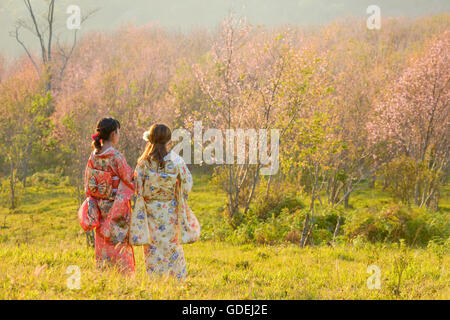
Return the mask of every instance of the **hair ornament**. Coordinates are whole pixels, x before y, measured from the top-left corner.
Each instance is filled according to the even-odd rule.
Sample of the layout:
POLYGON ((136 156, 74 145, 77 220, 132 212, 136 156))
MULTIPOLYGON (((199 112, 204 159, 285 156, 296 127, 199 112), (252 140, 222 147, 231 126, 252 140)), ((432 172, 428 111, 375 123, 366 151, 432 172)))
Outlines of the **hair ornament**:
POLYGON ((143 140, 147 141, 148 143, 150 140, 150 131, 145 131, 143 134, 143 140))

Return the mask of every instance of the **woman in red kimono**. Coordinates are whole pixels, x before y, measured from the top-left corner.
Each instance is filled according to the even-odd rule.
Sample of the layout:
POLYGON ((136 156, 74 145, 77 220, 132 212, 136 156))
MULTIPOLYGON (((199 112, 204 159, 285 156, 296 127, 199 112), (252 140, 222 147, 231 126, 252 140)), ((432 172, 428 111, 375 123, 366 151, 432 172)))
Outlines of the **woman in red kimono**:
POLYGON ((97 132, 93 137, 93 151, 90 156, 85 172, 85 191, 87 198, 79 210, 78 217, 82 227, 86 232, 95 228, 95 253, 97 266, 101 268, 107 265, 117 266, 123 272, 135 272, 135 262, 133 248, 128 242, 128 229, 131 210, 130 200, 134 193, 133 171, 128 165, 124 156, 112 147, 118 142, 120 134, 120 123, 112 118, 104 118, 97 123, 97 132))

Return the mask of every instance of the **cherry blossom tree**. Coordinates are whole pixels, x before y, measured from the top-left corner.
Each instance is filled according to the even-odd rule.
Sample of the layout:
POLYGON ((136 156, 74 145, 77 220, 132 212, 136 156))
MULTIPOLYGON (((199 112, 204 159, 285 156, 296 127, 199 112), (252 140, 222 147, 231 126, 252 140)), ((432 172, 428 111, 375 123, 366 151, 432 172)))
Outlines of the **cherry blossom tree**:
MULTIPOLYGON (((415 160, 418 164, 426 162, 430 170, 439 173, 440 179, 444 178, 448 173, 448 163, 450 147, 450 127, 449 112, 450 90, 450 54, 448 50, 450 43, 450 31, 447 30, 433 39, 421 52, 410 59, 408 67, 398 79, 386 89, 385 97, 376 106, 374 112, 374 118, 368 125, 371 142, 384 145, 388 159, 379 159, 388 161, 403 154, 415 160)), ((436 181, 425 181, 417 178, 415 196, 416 204, 423 205, 429 202, 438 192, 436 181)))

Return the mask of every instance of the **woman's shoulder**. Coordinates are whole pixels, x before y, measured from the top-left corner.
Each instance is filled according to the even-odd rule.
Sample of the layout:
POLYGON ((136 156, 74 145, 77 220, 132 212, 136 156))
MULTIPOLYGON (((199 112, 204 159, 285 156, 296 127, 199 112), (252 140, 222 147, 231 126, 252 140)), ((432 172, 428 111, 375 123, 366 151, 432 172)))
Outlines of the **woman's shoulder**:
POLYGON ((108 151, 117 156, 123 156, 123 155, 120 151, 113 147, 110 147, 110 149, 108 151))
POLYGON ((112 166, 117 167, 115 168, 120 168, 124 167, 128 168, 129 167, 127 161, 125 157, 121 152, 116 149, 111 147, 108 151, 109 156, 112 166))
POLYGON ((109 147, 104 150, 99 151, 95 149, 91 152, 91 157, 104 158, 109 158, 117 156, 122 156, 122 155, 119 151, 112 147, 109 147))
POLYGON ((112 147, 111 147, 109 151, 108 149, 108 153, 112 156, 112 158, 117 161, 125 161, 126 163, 126 159, 124 155, 118 150, 112 147))
POLYGON ((166 161, 171 162, 175 165, 185 165, 185 163, 184 159, 172 150, 164 157, 165 162, 166 161))
POLYGON ((136 169, 141 170, 147 170, 148 168, 148 161, 146 160, 138 160, 137 164, 136 165, 136 169))

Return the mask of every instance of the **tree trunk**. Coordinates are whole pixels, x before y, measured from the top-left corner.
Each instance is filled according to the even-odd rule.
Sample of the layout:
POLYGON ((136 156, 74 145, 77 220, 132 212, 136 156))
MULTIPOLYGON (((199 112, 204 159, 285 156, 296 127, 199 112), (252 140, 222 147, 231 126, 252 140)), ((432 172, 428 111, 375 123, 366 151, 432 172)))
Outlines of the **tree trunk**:
POLYGON ((345 208, 349 208, 349 201, 350 193, 348 193, 345 195, 344 202, 344 206, 345 208))
POLYGON ((28 160, 27 162, 24 158, 23 169, 22 183, 24 188, 26 188, 26 184, 28 173, 28 160))
POLYGON ((420 206, 419 198, 420 196, 420 182, 419 180, 416 184, 414 194, 414 203, 418 206, 420 206))
POLYGON ((344 206, 345 208, 349 208, 349 200, 352 187, 352 181, 350 181, 349 186, 348 184, 344 190, 345 194, 344 195, 344 206))
POLYGON ((373 189, 374 188, 375 188, 376 175, 374 173, 371 177, 371 179, 369 183, 369 188, 373 189))
POLYGON ((310 213, 308 212, 305 218, 303 228, 301 237, 300 242, 300 247, 302 247, 303 248, 305 246, 307 235, 309 225, 310 213))
POLYGON ((314 208, 314 204, 315 196, 312 196, 311 202, 310 205, 310 210, 306 215, 304 223, 301 237, 300 242, 300 247, 304 248, 303 247, 307 244, 306 243, 311 231, 310 226, 310 221, 312 220, 314 208))
POLYGON ((339 215, 336 225, 333 235, 333 243, 334 243, 337 236, 340 230, 341 222, 342 219, 340 215, 339 215))
POLYGON ((28 175, 29 159, 30 154, 32 150, 32 142, 30 141, 27 145, 25 149, 24 156, 23 155, 22 166, 23 174, 22 179, 23 187, 26 188, 26 183, 28 175))
POLYGON ((270 175, 268 181, 268 183, 266 189, 265 199, 267 200, 270 192, 270 190, 272 179, 272 175, 270 175))
POLYGON ((15 178, 14 167, 11 161, 10 166, 10 209, 15 209, 15 178))
POLYGON ((255 175, 253 180, 251 192, 248 199, 244 212, 244 214, 247 214, 248 211, 251 203, 253 199, 254 191, 255 193, 256 184, 258 183, 259 177, 259 164, 256 169, 255 175))

